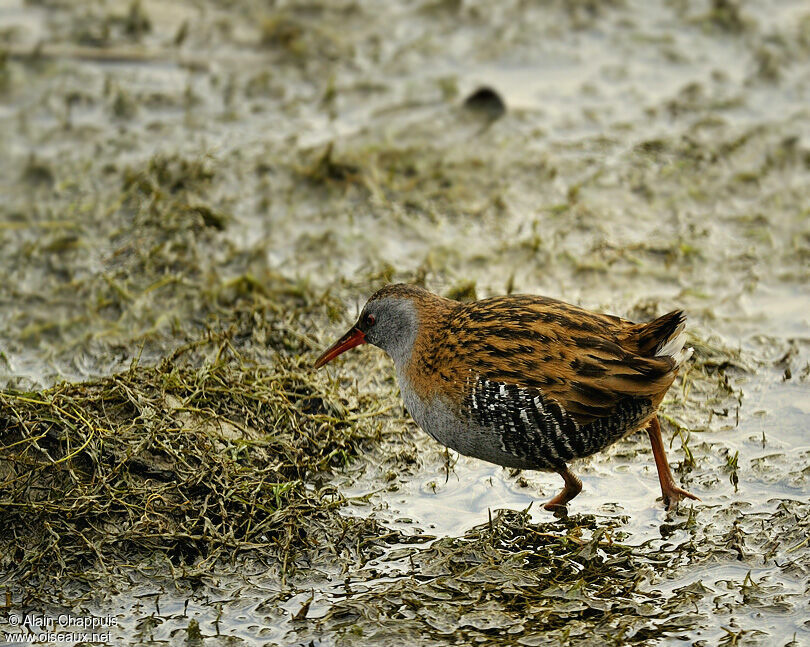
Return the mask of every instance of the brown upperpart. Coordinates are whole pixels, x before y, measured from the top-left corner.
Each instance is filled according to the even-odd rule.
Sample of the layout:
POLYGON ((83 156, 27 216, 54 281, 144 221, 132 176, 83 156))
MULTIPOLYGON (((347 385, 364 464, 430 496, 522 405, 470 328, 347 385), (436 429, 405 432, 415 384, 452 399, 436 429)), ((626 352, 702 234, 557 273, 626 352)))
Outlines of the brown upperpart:
POLYGON ((675 311, 648 323, 637 324, 616 316, 596 313, 551 298, 526 295, 502 296, 464 304, 440 297, 413 286, 402 286, 397 290, 391 289, 384 297, 399 293, 412 299, 417 309, 420 323, 407 373, 413 388, 423 397, 430 398, 439 391, 456 403, 462 402, 471 375, 493 381, 538 389, 555 400, 580 424, 610 414, 617 402, 628 396, 650 397, 654 412, 677 375, 678 365, 673 357, 655 355, 657 349, 677 332, 683 321, 683 312, 675 311))

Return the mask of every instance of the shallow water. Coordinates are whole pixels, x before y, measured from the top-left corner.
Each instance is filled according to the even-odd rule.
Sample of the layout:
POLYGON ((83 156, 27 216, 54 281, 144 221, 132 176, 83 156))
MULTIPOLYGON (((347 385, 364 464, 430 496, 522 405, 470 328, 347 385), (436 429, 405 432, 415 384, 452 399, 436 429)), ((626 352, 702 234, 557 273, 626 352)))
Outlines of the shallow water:
MULTIPOLYGON (((344 296, 346 316, 323 332, 323 344, 339 333, 382 277, 411 281, 420 276, 439 293, 472 280, 478 297, 507 291, 540 293, 641 320, 680 306, 688 311, 697 367, 682 377, 664 402, 670 461, 702 501, 692 518, 663 511, 651 453, 641 433, 575 467, 585 486, 571 510, 617 523, 623 539, 643 556, 653 548, 696 543, 702 554, 648 575, 643 587, 693 605, 692 625, 658 632, 648 644, 810 644, 808 512, 810 381, 810 14, 804 2, 775 1, 744 5, 716 2, 528 3, 289 4, 273 11, 259 3, 141 3, 152 27, 138 36, 126 30, 130 3, 102 2, 91 6, 19 0, 0 7, 0 124, 0 330, 0 383, 26 388, 113 373, 140 353, 143 364, 155 361, 204 327, 212 309, 205 291, 248 272, 260 281, 277 273, 344 296), (228 216, 223 230, 179 222, 175 239, 122 205, 127 172, 139 173, 158 157, 169 159, 193 206, 200 203, 228 216), (465 96, 486 84, 505 100, 508 112, 494 123, 461 107, 465 96), (138 254, 160 247, 162 265, 138 254), (738 453, 735 489, 729 458, 738 453)), ((499 509, 528 510, 533 523, 552 521, 539 504, 561 487, 557 475, 510 472, 458 456, 447 474, 443 451, 402 417, 387 421, 383 445, 333 478, 351 515, 376 518, 405 536, 426 536, 419 544, 393 539, 385 554, 342 573, 329 559, 293 582, 281 582, 274 567, 213 576, 191 592, 148 580, 123 593, 103 592, 88 608, 119 613, 118 644, 228 635, 252 644, 353 644, 358 640, 335 615, 349 599, 374 600, 422 572, 411 557, 440 538, 458 538, 499 509), (198 621, 202 637, 188 635, 190 619, 198 621)), ((328 369, 338 375, 364 375, 364 384, 395 404, 388 365, 367 348, 328 369)), ((402 644, 384 615, 360 622, 367 644, 402 644)), ((448 634, 407 625, 415 644, 447 644, 448 634)), ((498 638, 484 631, 453 638, 486 644, 498 638)), ((540 639, 527 630, 513 634, 516 645, 540 639)))

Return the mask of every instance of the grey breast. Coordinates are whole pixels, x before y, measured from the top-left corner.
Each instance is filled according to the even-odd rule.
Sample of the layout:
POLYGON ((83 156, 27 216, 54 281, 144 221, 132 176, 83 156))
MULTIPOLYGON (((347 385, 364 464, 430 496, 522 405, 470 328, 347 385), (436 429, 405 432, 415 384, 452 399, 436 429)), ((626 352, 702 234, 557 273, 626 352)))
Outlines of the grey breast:
MULTIPOLYGON (((538 462, 535 454, 521 451, 521 447, 514 446, 505 441, 502 424, 492 424, 492 420, 483 419, 466 405, 460 410, 439 396, 435 396, 429 400, 424 400, 412 389, 406 376, 398 370, 398 378, 404 403, 411 416, 424 431, 438 442, 462 454, 503 466, 524 469, 554 469, 553 465, 546 462, 538 462)), ((493 401, 492 406, 497 407, 499 403, 493 401)))

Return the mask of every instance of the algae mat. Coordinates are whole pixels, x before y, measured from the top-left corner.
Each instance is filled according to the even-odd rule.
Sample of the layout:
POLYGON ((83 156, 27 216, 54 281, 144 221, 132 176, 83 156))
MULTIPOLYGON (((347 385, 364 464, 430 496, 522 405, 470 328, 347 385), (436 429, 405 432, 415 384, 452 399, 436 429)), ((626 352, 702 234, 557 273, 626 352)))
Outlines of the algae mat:
POLYGON ((808 508, 810 382, 810 12, 802 2, 391 2, 74 2, 9 0, 0 6, 0 599, 0 632, 11 641, 18 620, 26 631, 75 633, 65 643, 310 645, 579 644, 801 645, 810 643, 808 508), (651 454, 640 434, 577 466, 586 487, 562 520, 535 505, 560 487, 554 475, 512 472, 446 453, 418 430, 403 412, 389 362, 368 347, 317 375, 309 365, 375 288, 391 280, 414 281, 460 300, 514 291, 545 294, 639 320, 684 307, 696 356, 662 405, 672 467, 703 502, 668 514, 661 507, 651 454))

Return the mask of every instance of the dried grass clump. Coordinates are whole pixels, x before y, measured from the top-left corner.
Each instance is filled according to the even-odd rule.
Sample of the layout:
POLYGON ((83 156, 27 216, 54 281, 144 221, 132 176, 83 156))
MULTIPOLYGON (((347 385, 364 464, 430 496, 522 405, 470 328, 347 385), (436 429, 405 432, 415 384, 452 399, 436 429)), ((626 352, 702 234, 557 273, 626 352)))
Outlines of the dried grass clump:
POLYGON ((311 547, 319 535, 339 536, 353 522, 337 515, 339 500, 327 483, 329 469, 345 464, 364 441, 380 434, 372 398, 357 396, 347 407, 335 383, 310 371, 298 355, 278 354, 269 366, 244 359, 225 334, 200 340, 151 368, 133 366, 129 371, 87 383, 58 385, 42 392, 0 392, 0 584, 33 585, 55 575, 88 579, 148 560, 164 569, 202 570, 219 558, 252 550, 277 556, 279 566, 288 564, 288 555, 311 547), (197 365, 187 358, 203 350, 209 351, 209 361, 197 365))

